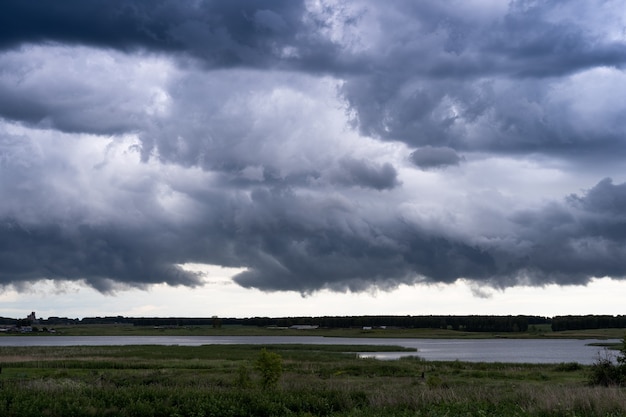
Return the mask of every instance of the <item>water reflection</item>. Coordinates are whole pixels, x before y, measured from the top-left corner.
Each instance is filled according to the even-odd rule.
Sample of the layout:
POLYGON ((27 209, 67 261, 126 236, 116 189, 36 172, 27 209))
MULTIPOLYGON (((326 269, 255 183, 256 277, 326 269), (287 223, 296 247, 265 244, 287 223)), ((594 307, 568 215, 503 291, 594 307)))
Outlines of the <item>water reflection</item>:
POLYGON ((594 346, 593 343, 616 343, 620 340, 543 340, 490 339, 480 340, 456 340, 422 339, 400 344, 406 347, 413 347, 418 349, 418 353, 404 352, 364 352, 359 356, 365 358, 369 357, 384 360, 390 360, 413 356, 417 356, 425 360, 442 361, 491 362, 524 363, 552 363, 575 362, 582 364, 591 364, 597 360, 599 356, 605 354, 605 348, 601 346, 594 346))
POLYGON ((385 359, 396 359, 406 356, 418 356, 426 360, 485 362, 548 363, 577 362, 581 364, 592 364, 605 348, 590 345, 594 343, 618 343, 619 340, 532 339, 462 339, 406 339, 384 338, 340 338, 309 336, 187 336, 183 337, 173 336, 0 336, 0 346, 63 346, 136 345, 170 345, 193 346, 216 344, 255 344, 259 345, 276 344, 373 345, 393 345, 417 349, 417 352, 388 352, 366 353, 362 355, 385 359))

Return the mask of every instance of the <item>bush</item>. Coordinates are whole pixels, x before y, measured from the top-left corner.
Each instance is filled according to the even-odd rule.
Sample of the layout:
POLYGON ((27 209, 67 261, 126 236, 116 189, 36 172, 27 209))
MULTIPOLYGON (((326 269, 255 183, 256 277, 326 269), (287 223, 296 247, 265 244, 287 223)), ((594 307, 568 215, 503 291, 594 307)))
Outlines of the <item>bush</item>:
POLYGON ((426 380, 426 384, 429 388, 433 389, 442 388, 448 388, 448 384, 441 378, 438 376, 429 375, 427 379, 426 380))
POLYGON ((261 373, 261 383, 264 388, 272 387, 276 385, 282 374, 282 358, 278 353, 268 352, 265 348, 262 349, 256 362, 256 369, 261 373))
POLYGON ((621 379, 619 369, 613 362, 610 355, 606 354, 599 356, 592 366, 589 382, 593 385, 598 385, 607 386, 618 385, 621 383, 621 379))
POLYGON ((611 386, 616 385, 623 385, 626 381, 626 335, 622 342, 622 346, 616 359, 617 364, 613 359, 613 356, 607 351, 599 356, 592 366, 589 382, 593 385, 611 386))
POLYGON ((249 368, 244 365, 243 364, 239 366, 237 373, 237 381, 236 383, 237 387, 242 388, 250 388, 252 385, 252 381, 250 375, 249 368))

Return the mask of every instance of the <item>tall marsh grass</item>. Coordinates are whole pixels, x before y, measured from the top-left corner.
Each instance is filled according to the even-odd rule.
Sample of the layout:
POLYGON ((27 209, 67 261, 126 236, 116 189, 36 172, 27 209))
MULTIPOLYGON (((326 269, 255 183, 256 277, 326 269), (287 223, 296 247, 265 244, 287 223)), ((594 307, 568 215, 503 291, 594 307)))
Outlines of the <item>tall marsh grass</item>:
POLYGON ((626 416, 626 390, 619 387, 593 387, 588 385, 589 367, 576 364, 545 365, 448 362, 427 362, 417 359, 390 361, 357 358, 354 352, 363 351, 362 347, 329 346, 235 346, 161 346, 30 348, 0 348, 0 417, 59 416, 218 416, 222 417, 251 416, 498 416, 626 416), (264 387, 262 375, 254 368, 263 347, 280 357, 283 372, 276 384, 264 387))

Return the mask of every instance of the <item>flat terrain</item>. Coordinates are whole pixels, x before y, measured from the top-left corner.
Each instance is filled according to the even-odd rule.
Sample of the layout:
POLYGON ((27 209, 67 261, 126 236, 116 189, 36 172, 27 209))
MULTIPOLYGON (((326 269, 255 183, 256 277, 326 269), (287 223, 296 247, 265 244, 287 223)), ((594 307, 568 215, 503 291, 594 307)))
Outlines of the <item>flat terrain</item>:
POLYGON ((552 332, 549 325, 532 326, 528 332, 505 332, 501 333, 485 332, 471 332, 440 329, 379 329, 365 330, 357 328, 347 329, 326 329, 322 328, 306 330, 258 327, 254 326, 224 326, 220 328, 214 328, 210 326, 196 326, 162 327, 122 325, 86 325, 59 326, 54 327, 56 333, 35 332, 31 334, 57 336, 61 335, 76 336, 99 335, 97 336, 130 335, 137 336, 142 335, 201 336, 253 336, 268 335, 345 337, 412 338, 453 338, 457 339, 470 338, 560 338, 595 339, 622 339, 626 333, 626 329, 600 329, 552 332))
POLYGON ((355 352, 378 350, 398 350, 398 347, 286 345, 260 346, 239 345, 179 346, 43 347, 0 347, 0 413, 3 417, 56 416, 390 416, 621 416, 626 415, 626 389, 613 387, 593 387, 588 384, 589 367, 569 363, 550 365, 501 364, 449 362, 425 362, 416 358, 388 361, 358 358, 355 352), (283 370, 276 385, 264 388, 256 364, 262 348, 280 356, 283 370))

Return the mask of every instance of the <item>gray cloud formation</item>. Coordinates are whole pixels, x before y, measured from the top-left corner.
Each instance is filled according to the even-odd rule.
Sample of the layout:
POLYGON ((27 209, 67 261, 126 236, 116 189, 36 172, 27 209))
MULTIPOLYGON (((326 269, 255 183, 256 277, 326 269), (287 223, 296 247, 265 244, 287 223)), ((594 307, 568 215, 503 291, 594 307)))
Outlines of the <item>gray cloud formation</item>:
POLYGON ((398 185, 397 172, 395 168, 389 163, 385 163, 381 165, 364 160, 358 160, 347 157, 339 161, 339 170, 334 176, 334 180, 341 184, 368 187, 379 190, 390 189, 398 185))
POLYGON ((7 0, 0 7, 0 283, 8 284, 45 278, 83 280, 103 292, 120 284, 142 286, 165 281, 173 285, 202 285, 202 278, 178 266, 191 262, 248 268, 234 279, 244 287, 309 292, 324 288, 359 291, 374 285, 381 288, 424 282, 453 282, 460 278, 496 286, 585 283, 593 276, 624 277, 626 185, 607 179, 603 168, 620 163, 625 147, 626 44, 619 2, 558 1, 509 3, 402 1, 383 6, 380 2, 232 1, 86 1, 40 2, 7 0), (547 203, 524 206, 526 196, 504 183, 464 182, 464 175, 488 158, 499 160, 547 160, 572 176, 581 171, 576 187, 593 187, 574 195, 566 188, 547 203), (512 201, 474 204, 472 198, 491 186, 512 201), (472 206, 460 214, 452 204, 472 206))
MULTIPOLYGON (((448 146, 458 150, 477 149, 503 152, 571 152, 621 146, 623 104, 608 110, 594 132, 596 140, 589 142, 571 110, 558 105, 558 77, 601 68, 623 68, 626 58, 626 45, 610 31, 620 31, 623 23, 612 16, 612 2, 604 2, 601 7, 582 1, 529 3, 520 0, 490 12, 488 5, 469 10, 470 5, 400 2, 388 11, 373 2, 351 9, 346 4, 329 2, 317 11, 301 1, 218 2, 208 1, 185 3, 164 0, 153 2, 71 1, 41 4, 12 0, 4 3, 0 34, 5 49, 45 42, 98 46, 128 51, 171 53, 196 57, 210 68, 245 68, 280 69, 315 74, 334 74, 345 79, 341 92, 354 113, 355 121, 362 133, 386 139, 403 141, 413 146, 448 146), (368 35, 374 21, 380 29, 368 35)), ((30 121, 44 118, 50 110, 44 103, 8 91, 6 103, 0 109, 8 117, 30 121)), ((56 127, 66 130, 81 128, 61 120, 56 127)), ((123 126, 110 126, 111 132, 118 133, 123 126)), ((92 123, 97 133, 99 124, 92 123)))
POLYGON ((447 147, 437 147, 427 146, 416 150, 410 154, 410 159, 414 164, 423 169, 440 168, 452 165, 458 165, 462 159, 456 152, 454 149, 447 147))
POLYGON ((3 5, 3 17, 0 23, 0 38, 4 47, 13 47, 28 43, 52 42, 88 45, 131 51, 141 49, 169 52, 183 51, 200 56, 211 65, 226 66, 267 62, 266 53, 271 52, 273 43, 281 38, 294 36, 299 27, 298 22, 303 10, 302 2, 282 1, 262 1, 250 2, 238 0, 226 3, 205 1, 190 3, 162 0, 151 2, 143 1, 93 0, 88 2, 73 0, 61 3, 54 2, 38 3, 30 1, 24 2, 10 0, 3 5))
POLYGON ((626 207, 626 184, 613 184, 612 180, 608 178, 601 181, 583 195, 572 195, 562 204, 551 205, 541 210, 517 213, 513 220, 523 228, 519 234, 528 244, 524 256, 518 256, 514 273, 527 275, 533 283, 539 284, 546 281, 557 283, 585 283, 589 276, 603 276, 624 277, 626 273, 623 260, 626 253, 623 243, 626 236, 626 219, 623 214, 626 207))

